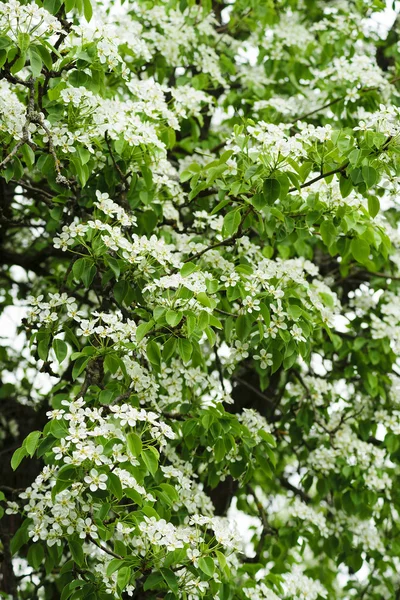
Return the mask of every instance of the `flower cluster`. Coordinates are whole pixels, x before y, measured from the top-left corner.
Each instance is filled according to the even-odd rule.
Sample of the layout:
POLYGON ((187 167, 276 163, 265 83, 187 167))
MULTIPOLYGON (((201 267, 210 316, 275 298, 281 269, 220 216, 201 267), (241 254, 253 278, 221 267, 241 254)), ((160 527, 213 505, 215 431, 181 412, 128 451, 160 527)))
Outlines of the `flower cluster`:
POLYGON ((322 600, 326 598, 390 598, 399 586, 397 529, 400 506, 395 484, 400 473, 400 379, 397 362, 400 350, 399 111, 395 72, 400 56, 394 29, 381 41, 373 19, 380 2, 244 2, 142 1, 118 3, 87 0, 33 2, 0 2, 0 118, 2 194, 1 239, 3 270, 0 309, 24 311, 16 347, 0 347, 1 386, 0 449, 5 457, 12 441, 12 470, 28 459, 40 462, 21 471, 20 494, 5 481, 0 493, 0 516, 18 514, 24 522, 11 542, 12 558, 4 553, 9 571, 15 566, 17 594, 26 599, 42 593, 72 598, 173 597, 177 599, 322 600))
POLYGON ((50 37, 55 34, 63 33, 62 25, 58 19, 45 9, 40 7, 34 2, 23 5, 17 0, 10 0, 6 2, 0 2, 0 29, 15 39, 18 39, 18 34, 28 34, 35 39, 40 39, 44 37, 50 37))

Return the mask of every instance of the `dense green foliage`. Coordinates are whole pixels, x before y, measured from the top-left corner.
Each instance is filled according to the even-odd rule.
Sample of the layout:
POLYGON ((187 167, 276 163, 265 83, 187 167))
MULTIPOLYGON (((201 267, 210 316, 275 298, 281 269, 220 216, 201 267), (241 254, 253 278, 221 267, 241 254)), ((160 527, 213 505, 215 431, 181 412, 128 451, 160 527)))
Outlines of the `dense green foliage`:
POLYGON ((24 313, 17 340, 0 346, 1 548, 0 590, 5 598, 64 600, 160 599, 287 600, 353 599, 376 600, 400 598, 400 368, 397 364, 400 346, 398 195, 400 179, 400 128, 398 22, 386 34, 380 31, 375 18, 385 7, 380 0, 283 0, 94 2, 90 0, 0 1, 0 219, 1 307, 6 318, 18 307, 24 313))

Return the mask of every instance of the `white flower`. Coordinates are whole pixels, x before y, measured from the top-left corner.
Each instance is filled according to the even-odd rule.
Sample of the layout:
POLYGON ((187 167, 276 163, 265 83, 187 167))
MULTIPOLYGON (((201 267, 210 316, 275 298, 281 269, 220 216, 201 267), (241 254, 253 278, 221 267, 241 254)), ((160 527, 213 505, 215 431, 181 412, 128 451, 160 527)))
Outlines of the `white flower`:
POLYGON ((106 480, 107 482, 108 478, 106 474, 99 474, 96 469, 91 469, 90 474, 84 477, 84 481, 88 484, 91 491, 94 492, 98 489, 105 490, 107 489, 106 480))
POLYGON ((305 342, 306 340, 306 338, 304 337, 302 329, 297 325, 293 325, 293 326, 290 331, 291 334, 293 338, 294 339, 298 342, 305 342))
POLYGON ((243 300, 243 306, 247 312, 251 313, 254 311, 260 311, 260 300, 256 299, 251 296, 246 296, 243 300))
POLYGON ((226 275, 224 273, 221 277, 221 281, 223 281, 224 282, 226 287, 235 287, 240 280, 240 277, 238 273, 234 271, 233 271, 226 275))
POLYGON ((46 416, 50 419, 60 420, 62 419, 65 412, 63 409, 54 409, 54 410, 46 412, 46 416))
POLYGON ((5 511, 5 513, 9 515, 14 514, 18 514, 19 510, 19 506, 18 503, 9 501, 7 501, 7 507, 5 511))
POLYGON ((254 355, 253 358, 257 360, 260 360, 260 367, 265 370, 268 366, 272 366, 273 362, 272 357, 273 359, 273 355, 270 353, 266 353, 268 352, 264 349, 259 350, 259 355, 254 355))
POLYGON ((97 526, 96 526, 89 517, 85 519, 79 518, 78 520, 76 529, 81 539, 85 539, 88 535, 94 538, 98 538, 97 530, 97 526))
POLYGON ((198 559, 201 555, 200 551, 196 548, 192 549, 193 548, 188 548, 187 552, 187 556, 188 558, 193 564, 196 568, 198 565, 198 559))

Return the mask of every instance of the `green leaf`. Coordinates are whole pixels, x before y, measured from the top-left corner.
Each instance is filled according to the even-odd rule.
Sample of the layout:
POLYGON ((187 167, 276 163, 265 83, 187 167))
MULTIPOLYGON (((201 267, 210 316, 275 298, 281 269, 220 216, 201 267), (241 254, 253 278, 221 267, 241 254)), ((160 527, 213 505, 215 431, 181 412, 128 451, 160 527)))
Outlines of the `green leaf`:
POLYGON ((124 301, 128 294, 130 290, 130 286, 129 285, 125 280, 121 280, 116 282, 113 289, 114 295, 116 300, 120 305, 124 301))
POLYGON ((110 256, 107 255, 103 258, 105 259, 105 263, 110 267, 114 274, 116 279, 118 279, 120 275, 120 266, 118 260, 110 256))
POLYGON ((82 372, 83 372, 90 360, 90 357, 85 358, 87 357, 81 356, 83 357, 78 358, 75 363, 72 372, 72 377, 74 381, 82 372))
POLYGON ((162 496, 167 502, 167 504, 171 505, 179 501, 179 496, 177 490, 171 485, 169 484, 163 483, 158 487, 160 488, 162 492, 162 496))
POLYGON ((250 200, 251 204, 258 210, 260 210, 267 206, 267 202, 266 198, 264 194, 258 193, 260 194, 255 194, 250 200))
POLYGON ((210 327, 206 327, 205 330, 205 332, 209 341, 210 345, 211 346, 213 347, 215 345, 216 341, 216 335, 214 331, 210 327))
POLYGON ((148 322, 142 323, 137 327, 136 334, 136 338, 137 342, 140 342, 153 327, 154 325, 154 320, 152 319, 148 322))
POLYGON ((42 45, 37 45, 39 46, 35 46, 35 50, 39 53, 42 60, 42 61, 48 70, 52 70, 52 60, 50 52, 48 51, 46 47, 42 45))
POLYGON ((342 197, 345 198, 350 194, 353 189, 353 187, 352 180, 348 177, 344 177, 341 173, 339 181, 340 192, 342 197))
POLYGON ((70 12, 75 6, 76 2, 76 0, 64 0, 64 3, 66 12, 70 12))
POLYGON ((114 572, 118 570, 124 565, 124 561, 116 558, 111 560, 107 567, 106 572, 107 576, 110 577, 114 572))
POLYGON ((158 468, 159 454, 157 450, 151 446, 142 452, 141 456, 145 465, 149 471, 153 476, 156 474, 158 468))
POLYGON ((86 288, 89 288, 93 280, 96 273, 96 267, 94 263, 89 259, 83 259, 85 262, 83 271, 81 275, 81 279, 86 288))
POLYGON ((365 264, 369 260, 370 248, 369 244, 366 241, 359 238, 353 238, 351 242, 350 248, 354 258, 361 264, 365 264))
POLYGON ((162 575, 166 583, 171 591, 177 596, 179 591, 178 580, 176 576, 171 569, 161 568, 163 569, 160 569, 162 575))
POLYGON ((210 557, 200 557, 198 561, 199 568, 209 577, 212 577, 214 573, 215 567, 213 559, 210 557))
POLYGON ((120 367, 119 357, 115 354, 109 354, 105 357, 104 362, 104 369, 112 374, 116 373, 120 367))
POLYGON ((141 168, 142 173, 143 177, 147 190, 151 191, 153 184, 152 173, 150 169, 144 165, 142 165, 141 168))
POLYGON ((230 575, 229 566, 228 568, 227 561, 225 555, 221 552, 217 550, 215 550, 215 554, 218 560, 221 570, 228 576, 230 575))
POLYGON ((23 459, 25 457, 29 454, 24 446, 15 450, 11 459, 11 466, 14 471, 16 470, 23 459))
POLYGON ((41 73, 42 67, 43 65, 41 56, 31 47, 28 51, 28 55, 30 62, 30 66, 32 73, 33 77, 38 77, 41 73))
POLYGON ((235 209, 225 215, 223 222, 223 227, 226 234, 230 236, 234 235, 237 231, 239 227, 241 220, 241 215, 239 210, 235 209))
POLYGON ((126 587, 130 579, 131 573, 131 568, 126 566, 124 566, 118 570, 117 580, 117 584, 119 589, 122 590, 126 587))
POLYGON ((17 531, 11 540, 10 547, 11 555, 15 555, 22 546, 28 542, 29 538, 28 528, 30 520, 26 519, 21 526, 17 531))
POLYGON ((121 482, 118 476, 111 472, 108 475, 108 477, 107 486, 109 490, 117 499, 117 500, 121 500, 123 496, 123 491, 121 482))
POLYGON ((222 439, 223 438, 218 438, 216 441, 214 448, 214 454, 216 462, 220 462, 225 456, 226 454, 226 450, 225 445, 222 439))
POLYGON ((130 452, 136 457, 140 456, 142 449, 142 443, 141 439, 136 433, 132 432, 127 435, 127 445, 130 452))
POLYGON ((220 210, 230 203, 230 197, 226 198, 217 204, 211 212, 210 215, 213 215, 220 211, 220 210))
MULTIPOLYGON (((4 49, 0 49, 0 69, 3 67, 7 59, 7 54, 8 54, 6 50, 4 49)), ((0 38, 1 40, 1 35, 0 38)))
POLYGON ((201 292, 197 294, 197 297, 196 297, 199 303, 208 308, 211 308, 212 306, 211 300, 210 299, 205 292, 201 292))
POLYGON ((25 439, 23 443, 23 445, 26 450, 26 451, 31 458, 35 452, 36 449, 40 438, 43 432, 39 431, 32 431, 25 439))
POLYGON ((46 361, 47 361, 48 354, 49 350, 49 345, 50 337, 46 336, 42 339, 41 339, 38 345, 38 355, 41 360, 46 361))
POLYGON ((165 313, 165 318, 168 324, 172 327, 174 327, 178 325, 182 319, 182 313, 170 309, 165 313))
POLYGON ((24 144, 21 148, 21 152, 24 160, 27 165, 27 166, 32 167, 35 163, 35 154, 32 149, 28 144, 24 144))
POLYGON ((377 180, 377 173, 375 169, 373 167, 369 166, 363 166, 362 169, 362 176, 365 183, 368 188, 371 187, 376 184, 377 180))
POLYGON ((180 271, 182 277, 187 277, 197 269, 197 265, 191 262, 186 262, 182 267, 180 271))
POLYGON ((27 557, 29 563, 36 571, 40 566, 44 558, 45 554, 44 550, 43 545, 39 543, 34 543, 29 549, 27 557))
POLYGON ((72 268, 72 272, 75 279, 79 281, 86 267, 86 263, 87 259, 85 258, 78 258, 74 263, 72 268))
POLYGON ((89 22, 91 20, 93 13, 92 5, 90 0, 83 0, 84 12, 85 19, 89 22))
POLYGON ((21 54, 25 54, 29 46, 30 42, 30 37, 28 33, 27 33, 22 32, 18 33, 18 46, 21 50, 21 54))
POLYGON ((278 199, 280 195, 281 188, 280 184, 278 180, 273 178, 269 178, 264 181, 263 186, 263 193, 266 203, 270 205, 274 203, 278 199))
POLYGON ((247 338, 251 331, 252 326, 250 321, 249 318, 244 315, 240 315, 236 320, 236 334, 240 341, 242 341, 242 342, 247 338))
POLYGON ((219 281, 216 279, 206 279, 206 286, 208 293, 213 294, 213 293, 217 292, 219 285, 219 281))
POLYGON ((326 220, 321 223, 320 227, 320 231, 321 237, 326 246, 329 247, 335 241, 337 236, 337 232, 336 228, 330 220, 326 220))
POLYGON ((258 435, 271 446, 274 447, 276 447, 276 442, 274 437, 269 433, 264 430, 260 429, 262 430, 259 430, 258 435))
POLYGON ((165 363, 166 362, 171 358, 174 353, 176 346, 177 341, 175 337, 171 336, 165 343, 163 347, 162 354, 162 359, 165 363))
POLYGON ((57 338, 54 338, 52 346, 54 351, 57 359, 59 363, 62 363, 66 357, 68 352, 68 347, 66 343, 62 340, 57 338))
POLYGON ((146 351, 147 357, 151 364, 156 367, 159 368, 161 364, 161 354, 160 349, 158 345, 154 340, 150 340, 147 345, 146 347, 146 351))
POLYGON ((220 320, 212 314, 207 313, 206 314, 204 310, 201 314, 205 313, 208 317, 210 326, 214 327, 218 329, 223 329, 223 326, 220 320))
POLYGON ((269 327, 270 323, 270 311, 268 307, 263 303, 261 303, 260 306, 260 311, 264 321, 264 324, 267 326, 265 327, 269 327))
POLYGON ((13 75, 17 73, 23 68, 24 68, 26 60, 26 55, 25 53, 21 53, 20 57, 17 59, 13 65, 10 70, 13 75))
POLYGON ((289 305, 288 304, 287 310, 288 314, 292 319, 297 320, 303 314, 303 310, 300 306, 293 304, 289 305))
POLYGON ((193 349, 193 347, 190 341, 185 338, 179 338, 178 341, 178 350, 181 357, 184 363, 188 363, 192 355, 193 349))
POLYGON ((9 47, 13 45, 13 42, 11 38, 5 35, 1 35, 0 38, 0 50, 9 48, 9 47))
POLYGON ((72 557, 74 561, 79 567, 83 566, 85 561, 84 557, 83 546, 82 548, 83 541, 77 536, 73 536, 75 537, 68 540, 68 544, 72 557))
POLYGON ((373 218, 379 213, 380 207, 380 203, 379 199, 375 196, 368 196, 368 210, 371 217, 373 218))
POLYGON ((147 578, 143 586, 143 590, 146 591, 150 589, 154 589, 159 587, 159 586, 164 580, 163 576, 158 572, 152 572, 147 578))

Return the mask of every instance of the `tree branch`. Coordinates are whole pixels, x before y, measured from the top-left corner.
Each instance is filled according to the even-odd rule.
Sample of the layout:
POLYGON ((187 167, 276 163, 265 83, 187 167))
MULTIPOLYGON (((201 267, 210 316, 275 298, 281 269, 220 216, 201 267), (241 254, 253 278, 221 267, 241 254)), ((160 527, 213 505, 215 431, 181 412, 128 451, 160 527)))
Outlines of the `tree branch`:
POLYGON ((286 478, 282 477, 279 480, 282 486, 283 487, 288 490, 294 493, 295 495, 300 497, 304 502, 308 504, 311 503, 311 497, 305 492, 299 488, 298 488, 289 482, 286 478))
POLYGON ((242 237, 243 233, 243 225, 248 215, 252 212, 253 208, 250 205, 243 215, 238 228, 237 232, 228 238, 220 242, 218 242, 202 250, 195 254, 190 256, 182 262, 184 263, 196 260, 202 256, 207 252, 216 248, 224 246, 228 246, 235 242, 238 238, 242 237))

